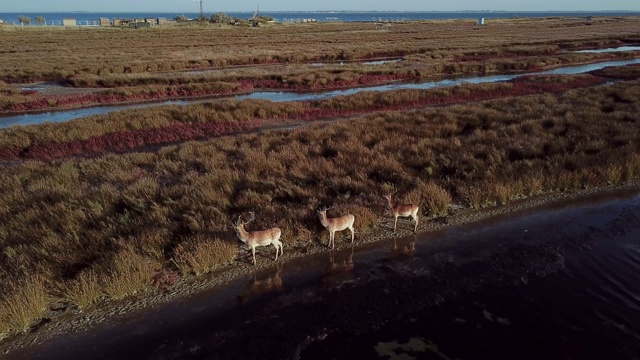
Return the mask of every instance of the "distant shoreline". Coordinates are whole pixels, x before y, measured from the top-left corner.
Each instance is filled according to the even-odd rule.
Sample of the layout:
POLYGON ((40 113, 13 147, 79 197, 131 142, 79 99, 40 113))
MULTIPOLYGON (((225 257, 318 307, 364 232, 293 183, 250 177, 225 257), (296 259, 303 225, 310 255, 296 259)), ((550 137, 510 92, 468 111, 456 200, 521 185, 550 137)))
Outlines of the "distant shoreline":
MULTIPOLYGON (((329 17, 331 21, 354 22, 379 21, 404 21, 427 20, 460 19, 476 19, 480 17, 490 18, 541 17, 557 16, 562 17, 607 16, 640 16, 640 11, 629 10, 573 11, 520 11, 486 10, 446 11, 355 11, 339 10, 305 11, 261 10, 259 14, 273 16, 277 21, 284 22, 291 19, 302 18, 311 18, 324 22, 329 17)), ((36 16, 42 16, 49 22, 61 22, 65 18, 74 18, 79 21, 95 20, 101 17, 117 18, 160 17, 171 19, 178 15, 184 15, 190 18, 196 18, 200 15, 196 8, 189 7, 189 11, 153 11, 121 12, 117 11, 109 12, 64 11, 42 12, 33 11, 19 12, 0 12, 0 19, 4 20, 5 24, 12 24, 20 25, 17 17, 24 16, 31 17, 31 25, 36 25, 34 21, 36 16)), ((253 16, 256 10, 238 11, 229 11, 213 9, 205 9, 205 17, 219 12, 223 12, 233 17, 246 18, 253 16)))

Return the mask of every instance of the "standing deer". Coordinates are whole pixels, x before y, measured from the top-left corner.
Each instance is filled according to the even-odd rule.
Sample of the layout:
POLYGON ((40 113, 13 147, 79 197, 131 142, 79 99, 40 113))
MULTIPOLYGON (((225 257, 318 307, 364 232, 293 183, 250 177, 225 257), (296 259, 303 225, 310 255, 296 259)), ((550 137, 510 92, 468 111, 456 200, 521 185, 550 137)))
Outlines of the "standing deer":
POLYGON ((253 264, 256 265, 255 248, 258 246, 267 246, 272 244, 276 249, 275 261, 277 261, 278 255, 278 251, 283 255, 283 243, 279 240, 281 236, 281 230, 278 228, 273 228, 265 230, 249 232, 245 230, 244 226, 254 220, 255 220, 255 213, 250 211, 251 217, 248 221, 244 222, 241 221, 241 217, 240 215, 234 225, 234 229, 239 239, 243 242, 251 249, 253 257, 253 264))
POLYGON ((392 197, 396 192, 383 196, 386 198, 388 207, 392 212, 395 218, 394 225, 394 231, 396 230, 397 222, 399 216, 408 217, 408 216, 412 217, 415 222, 414 232, 416 232, 419 221, 418 214, 419 208, 417 205, 409 204, 393 204, 392 197))
POLYGON ((354 215, 350 214, 335 218, 327 218, 326 212, 330 208, 325 208, 318 211, 319 217, 322 224, 330 233, 329 245, 333 249, 335 246, 335 232, 344 230, 348 228, 351 232, 351 241, 353 244, 354 236, 355 231, 353 226, 355 219, 354 215))

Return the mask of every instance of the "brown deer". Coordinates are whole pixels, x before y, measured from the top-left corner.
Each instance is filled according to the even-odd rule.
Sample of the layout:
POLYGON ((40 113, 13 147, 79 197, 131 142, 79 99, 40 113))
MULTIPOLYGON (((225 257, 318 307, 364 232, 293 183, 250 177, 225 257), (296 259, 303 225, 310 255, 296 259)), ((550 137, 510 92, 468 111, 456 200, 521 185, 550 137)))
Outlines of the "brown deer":
POLYGON ((394 223, 394 231, 396 230, 397 222, 399 216, 408 217, 412 217, 415 222, 414 232, 416 232, 419 223, 419 219, 418 215, 419 207, 413 204, 393 204, 392 196, 398 191, 384 196, 387 201, 388 208, 391 210, 395 218, 394 223))
POLYGON ((325 208, 318 211, 319 217, 322 224, 330 233, 329 246, 333 249, 335 246, 335 232, 344 230, 348 228, 351 232, 351 244, 354 240, 354 234, 355 232, 353 227, 355 219, 354 215, 349 214, 334 218, 327 218, 326 211, 331 208, 325 208))
POLYGON ((256 219, 254 212, 250 212, 251 217, 247 222, 242 222, 241 215, 238 218, 233 227, 239 239, 247 245, 251 249, 253 258, 253 264, 256 265, 255 247, 260 246, 264 246, 273 245, 276 249, 275 261, 277 261, 278 255, 278 251, 283 255, 283 244, 280 240, 281 234, 281 230, 278 228, 273 228, 265 230, 249 232, 245 230, 244 226, 256 219))

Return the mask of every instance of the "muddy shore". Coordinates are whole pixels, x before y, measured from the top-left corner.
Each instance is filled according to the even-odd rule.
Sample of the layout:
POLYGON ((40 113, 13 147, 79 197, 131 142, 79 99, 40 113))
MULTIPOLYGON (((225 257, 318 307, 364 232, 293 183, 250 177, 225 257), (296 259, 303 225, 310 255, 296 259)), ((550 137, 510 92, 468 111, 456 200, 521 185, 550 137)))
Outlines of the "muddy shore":
MULTIPOLYGON (((14 335, 0 342, 0 352, 9 359, 14 352, 21 349, 28 349, 55 338, 61 334, 80 334, 91 330, 94 326, 105 323, 112 324, 143 313, 149 309, 189 298, 217 286, 250 276, 254 271, 259 272, 273 267, 271 252, 258 257, 258 263, 256 267, 242 261, 230 268, 198 277, 185 277, 167 291, 152 291, 121 301, 106 301, 95 307, 81 312, 61 305, 50 309, 49 316, 25 334, 14 335)), ((636 181, 621 185, 589 189, 576 193, 548 193, 513 201, 509 205, 475 210, 454 205, 449 216, 425 221, 419 226, 420 236, 433 232, 475 222, 497 216, 508 216, 512 213, 541 206, 569 201, 583 201, 587 203, 595 201, 605 201, 608 197, 631 196, 640 192, 640 182, 636 181)), ((412 226, 409 221, 399 221, 397 233, 392 232, 392 222, 387 218, 382 227, 383 231, 375 236, 364 237, 356 235, 356 247, 411 235, 412 226)), ((306 256, 329 252, 325 244, 316 244, 303 253, 287 247, 285 242, 285 253, 279 260, 285 267, 295 259, 302 259, 306 256)), ((350 244, 341 236, 336 243, 337 250, 350 248, 350 244)), ((398 284, 403 284, 402 279, 396 279, 398 284)), ((399 294, 407 291, 398 289, 399 294)))

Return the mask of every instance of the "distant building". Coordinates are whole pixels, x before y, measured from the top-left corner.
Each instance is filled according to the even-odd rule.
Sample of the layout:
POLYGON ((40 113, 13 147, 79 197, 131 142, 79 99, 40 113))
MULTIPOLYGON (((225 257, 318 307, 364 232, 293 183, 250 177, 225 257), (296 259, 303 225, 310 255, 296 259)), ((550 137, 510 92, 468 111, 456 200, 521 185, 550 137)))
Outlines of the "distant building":
POLYGON ((152 24, 144 22, 139 22, 135 21, 137 22, 130 22, 129 24, 129 28, 132 29, 150 28, 152 24))
POLYGON ((99 20, 100 26, 105 27, 111 26, 111 23, 109 18, 101 17, 99 20))
POLYGON ((70 18, 64 18, 62 24, 63 22, 63 26, 77 26, 77 24, 76 19, 70 18))
POLYGON ((113 25, 114 27, 118 27, 123 26, 124 20, 120 18, 114 18, 113 21, 113 25))
POLYGON ((157 19, 157 24, 159 25, 163 25, 169 23, 169 19, 168 21, 165 17, 160 17, 158 18, 157 19))
POLYGON ((158 23, 156 18, 146 18, 145 20, 145 24, 146 23, 150 24, 150 26, 156 26, 157 24, 158 23))

